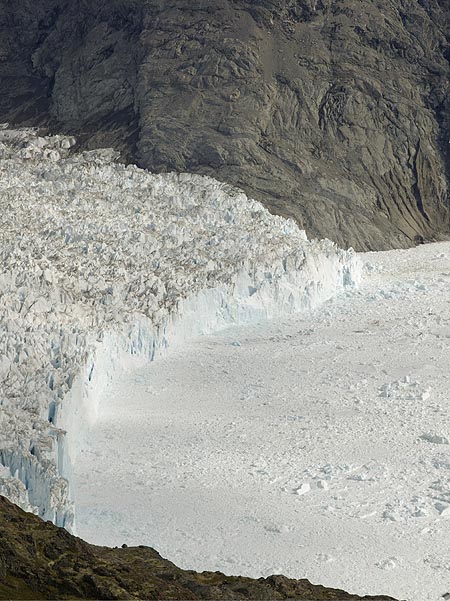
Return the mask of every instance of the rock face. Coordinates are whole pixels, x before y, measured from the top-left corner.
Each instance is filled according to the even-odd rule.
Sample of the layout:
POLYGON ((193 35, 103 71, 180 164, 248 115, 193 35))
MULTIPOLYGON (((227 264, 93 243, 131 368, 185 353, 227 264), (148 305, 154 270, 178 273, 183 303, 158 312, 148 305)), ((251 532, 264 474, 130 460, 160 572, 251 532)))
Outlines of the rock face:
POLYGON ((361 250, 404 246, 448 236, 450 101, 450 6, 447 0, 215 0, 204 2, 141 0, 72 0, 23 0, 20 4, 0 0, 0 119, 17 123, 50 124, 53 129, 80 135, 84 146, 114 145, 126 160, 133 160, 153 171, 187 171, 210 175, 237 185, 276 213, 294 217, 310 236, 328 237, 342 245, 352 245, 361 250))
POLYGON ((218 572, 208 572, 198 573, 182 570, 163 558, 153 549, 146 547, 117 549, 93 546, 71 535, 65 530, 23 511, 0 496, 0 599, 136 599, 207 599, 211 600, 232 599, 257 599, 264 600, 296 598, 305 601, 333 600, 338 601, 369 599, 376 601, 395 601, 388 597, 382 596, 364 598, 336 590, 313 585, 306 580, 291 580, 279 575, 257 580, 241 577, 228 577, 218 572))

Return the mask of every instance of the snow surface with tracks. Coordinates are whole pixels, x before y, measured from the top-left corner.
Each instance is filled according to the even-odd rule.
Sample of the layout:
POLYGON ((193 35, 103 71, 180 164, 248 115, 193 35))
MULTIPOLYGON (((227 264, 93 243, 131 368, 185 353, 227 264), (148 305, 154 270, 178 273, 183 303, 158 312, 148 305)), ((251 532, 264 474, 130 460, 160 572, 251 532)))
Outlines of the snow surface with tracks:
POLYGON ((80 455, 75 477, 79 534, 93 542, 112 545, 150 544, 181 567, 257 577, 278 573, 362 594, 385 594, 412 601, 435 601, 450 590, 450 243, 438 243, 412 249, 362 255, 366 273, 359 289, 345 292, 311 312, 250 327, 231 328, 189 343, 149 367, 121 371, 104 392, 99 419, 92 432, 91 443, 80 455))
POLYGON ((293 222, 269 214, 260 203, 247 198, 243 193, 209 178, 185 174, 152 175, 136 167, 115 164, 113 150, 72 153, 73 139, 60 136, 42 137, 35 130, 12 130, 1 126, 0 133, 0 492, 25 508, 70 529, 73 525, 72 467, 97 416, 101 394, 114 374, 130 365, 147 365, 169 347, 181 346, 198 335, 218 330, 229 324, 244 324, 306 309, 351 286, 359 277, 360 265, 355 253, 340 250, 329 241, 310 242, 293 222))

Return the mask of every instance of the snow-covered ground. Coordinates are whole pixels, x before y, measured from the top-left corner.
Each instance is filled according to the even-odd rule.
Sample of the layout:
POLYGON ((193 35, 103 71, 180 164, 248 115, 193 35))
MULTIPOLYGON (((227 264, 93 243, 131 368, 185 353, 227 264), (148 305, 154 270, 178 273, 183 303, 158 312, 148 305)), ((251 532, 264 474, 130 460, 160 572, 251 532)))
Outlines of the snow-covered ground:
POLYGON ((119 370, 101 397, 99 415, 88 445, 78 458, 75 477, 78 533, 89 541, 110 544, 149 544, 182 567, 256 576, 281 573, 361 594, 387 594, 412 601, 435 601, 450 590, 450 243, 439 243, 410 250, 363 254, 366 274, 359 290, 347 291, 313 311, 257 325, 229 329, 190 342, 150 365, 119 370))
POLYGON ((313 307, 346 287, 352 287, 359 276, 359 263, 354 252, 344 252, 328 241, 310 242, 293 222, 275 216, 237 190, 209 178, 185 174, 152 175, 136 167, 115 164, 113 150, 72 153, 75 140, 61 136, 43 137, 33 130, 12 130, 0 127, 0 492, 25 508, 70 529, 73 525, 71 493, 72 464, 83 445, 89 424, 95 421, 101 393, 110 377, 130 364, 147 364, 170 348, 233 323, 244 324, 313 307))

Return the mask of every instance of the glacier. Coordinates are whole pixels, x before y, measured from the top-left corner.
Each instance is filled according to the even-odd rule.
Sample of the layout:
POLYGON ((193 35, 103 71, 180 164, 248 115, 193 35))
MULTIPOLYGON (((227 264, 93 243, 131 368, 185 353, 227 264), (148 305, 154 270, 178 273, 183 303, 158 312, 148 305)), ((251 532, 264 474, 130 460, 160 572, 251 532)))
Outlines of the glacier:
POLYGON ((294 222, 269 213, 259 202, 249 199, 239 190, 208 177, 189 174, 152 174, 133 165, 120 164, 113 149, 76 152, 76 139, 65 136, 47 136, 34 129, 10 129, 6 123, 0 127, 0 260, 0 492, 23 508, 68 529, 74 530, 74 501, 70 484, 73 464, 97 416, 101 392, 116 371, 129 363, 144 365, 190 339, 236 324, 244 325, 309 309, 359 282, 362 263, 352 249, 344 251, 328 240, 310 241, 294 222))

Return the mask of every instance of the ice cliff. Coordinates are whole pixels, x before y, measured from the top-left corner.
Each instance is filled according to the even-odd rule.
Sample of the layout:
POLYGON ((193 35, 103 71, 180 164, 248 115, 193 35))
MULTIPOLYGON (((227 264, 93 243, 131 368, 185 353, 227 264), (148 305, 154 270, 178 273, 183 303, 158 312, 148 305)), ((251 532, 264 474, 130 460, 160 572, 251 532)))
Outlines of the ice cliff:
POLYGON ((69 484, 72 462, 98 409, 97 395, 115 369, 127 361, 151 361, 169 346, 233 323, 246 323, 309 308, 358 281, 360 267, 354 251, 343 251, 327 240, 309 242, 293 221, 274 216, 240 191, 207 177, 185 174, 153 175, 136 167, 115 163, 113 150, 73 153, 74 140, 63 136, 43 137, 34 129, 12 130, 5 125, 0 131, 0 492, 22 507, 69 529, 73 526, 73 506, 69 484))

